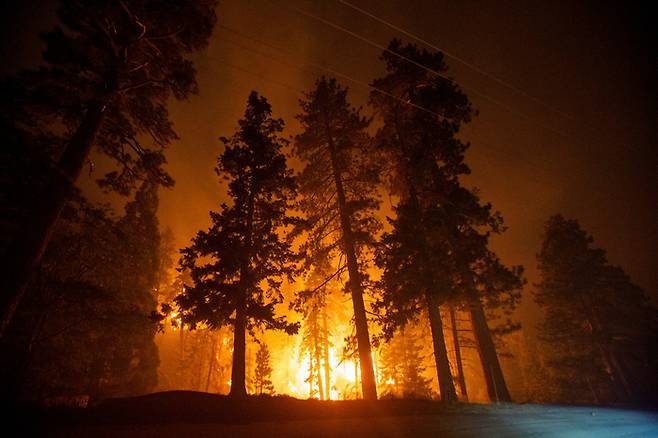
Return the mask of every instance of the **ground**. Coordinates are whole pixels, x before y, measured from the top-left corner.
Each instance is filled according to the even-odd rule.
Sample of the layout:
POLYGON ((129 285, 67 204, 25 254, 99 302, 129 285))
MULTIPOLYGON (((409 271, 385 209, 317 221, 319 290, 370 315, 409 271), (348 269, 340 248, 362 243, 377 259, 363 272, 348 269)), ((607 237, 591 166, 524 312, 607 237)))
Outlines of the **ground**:
POLYGON ((239 402, 223 396, 188 392, 167 392, 132 398, 108 400, 96 406, 85 409, 47 411, 31 414, 23 425, 23 430, 36 426, 41 434, 59 437, 113 437, 118 436, 141 437, 261 437, 376 437, 605 437, 658 437, 658 411, 546 405, 493 404, 489 405, 461 404, 446 406, 438 402, 419 400, 384 400, 376 402, 299 400, 286 397, 253 397, 239 402))

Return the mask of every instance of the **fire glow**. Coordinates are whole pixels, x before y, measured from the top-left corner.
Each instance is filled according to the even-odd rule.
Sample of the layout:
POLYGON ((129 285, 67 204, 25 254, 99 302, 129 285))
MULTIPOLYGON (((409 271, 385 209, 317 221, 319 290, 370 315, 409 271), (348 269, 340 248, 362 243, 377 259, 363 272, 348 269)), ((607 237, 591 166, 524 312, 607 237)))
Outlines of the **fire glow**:
MULTIPOLYGON (((258 334, 258 339, 268 345, 270 352, 271 378, 275 395, 285 395, 303 399, 309 398, 339 400, 362 398, 360 382, 358 355, 345 355, 345 340, 354 332, 349 317, 351 302, 339 293, 338 299, 331 300, 332 316, 328 346, 328 371, 323 357, 316 366, 315 377, 311 380, 311 354, 303 348, 303 333, 306 322, 298 315, 302 322, 299 333, 292 335, 264 331, 258 334), (327 397, 327 374, 329 382, 329 397, 327 397)), ((233 333, 228 327, 215 332, 199 326, 194 332, 183 326, 179 313, 173 310, 167 319, 164 332, 157 337, 161 355, 159 390, 183 389, 196 390, 227 394, 231 384, 230 371, 233 349, 233 333), (212 365, 208 359, 201 360, 187 372, 199 374, 196 379, 181 379, 185 363, 189 363, 191 354, 196 354, 200 358, 206 358, 212 353, 212 365), (196 350, 190 347, 199 340, 194 337, 204 340, 196 350)), ((472 348, 462 351, 466 378, 470 382, 469 397, 471 401, 486 400, 483 377, 477 366, 477 359, 472 348)), ((387 375, 382 362, 382 347, 372 351, 372 360, 378 387, 381 395, 394 394, 404 376, 400 374, 397 378, 387 375)), ((424 377, 430 380, 432 393, 437 395, 438 385, 433 369, 431 340, 422 327, 408 336, 416 338, 423 347, 424 377)), ((251 384, 255 366, 254 360, 259 344, 250 336, 247 345, 247 385, 251 393, 256 393, 251 384)), ((444 327, 450 355, 454 357, 454 346, 450 341, 450 327, 444 327)), ((289 311, 292 318, 296 313, 289 311)))
MULTIPOLYGON (((324 360, 319 362, 320 378, 309 379, 311 358, 309 353, 301 354, 303 338, 301 333, 304 329, 303 324, 299 333, 291 336, 278 333, 261 332, 259 339, 269 345, 271 353, 272 380, 275 394, 291 396, 304 399, 309 398, 326 399, 327 384, 325 370, 326 364, 324 360)), ((212 331, 200 326, 194 332, 183 326, 178 312, 173 311, 167 319, 163 333, 159 334, 158 341, 161 352, 161 389, 204 389, 204 385, 216 389, 223 393, 230 387, 230 372, 225 372, 223 376, 216 376, 209 379, 214 380, 223 377, 222 382, 203 382, 201 378, 199 386, 195 387, 175 378, 180 376, 181 361, 185 360, 191 338, 207 331, 213 336, 212 331), (167 369, 175 370, 168 374, 167 369)), ((351 334, 352 329, 349 321, 335 321, 331 328, 331 340, 328 350, 329 398, 333 400, 360 398, 358 359, 343 357, 343 349, 344 339, 351 334)), ((206 363, 199 366, 200 375, 207 373, 210 366, 230 371, 230 363, 233 350, 232 346, 233 338, 231 331, 224 329, 216 333, 223 348, 215 348, 212 365, 206 363)), ((247 347, 247 381, 253 375, 255 351, 259 346, 252 338, 247 347)), ((349 302, 341 303, 345 308, 343 314, 349 312, 349 302)), ((207 355, 208 351, 196 351, 202 356, 207 355)))

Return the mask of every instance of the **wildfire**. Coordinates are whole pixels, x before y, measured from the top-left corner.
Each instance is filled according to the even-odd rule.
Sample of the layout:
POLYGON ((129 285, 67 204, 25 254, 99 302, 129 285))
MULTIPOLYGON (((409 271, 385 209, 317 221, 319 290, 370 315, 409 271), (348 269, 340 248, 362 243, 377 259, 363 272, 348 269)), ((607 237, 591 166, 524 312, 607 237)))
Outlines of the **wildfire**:
MULTIPOLYGON (((327 388, 331 400, 361 398, 359 359, 344 356, 345 339, 353 334, 353 327, 349 321, 350 303, 342 300, 335 303, 327 345, 322 346, 322 356, 314 359, 314 364, 311 368, 311 355, 303 346, 303 333, 291 336, 274 332, 263 332, 256 335, 260 342, 264 342, 271 348, 271 378, 275 393, 303 399, 314 398, 326 398, 327 388), (314 378, 309 379, 312 367, 314 378)), ((163 379, 169 386, 161 389, 176 389, 207 390, 225 393, 230 389, 231 383, 230 379, 233 336, 230 328, 220 332, 212 332, 202 325, 191 331, 182 327, 182 320, 178 311, 174 310, 166 317, 167 329, 160 339, 161 365, 169 368, 162 372, 163 379), (189 377, 180 378, 180 366, 189 366, 189 377), (213 370, 209 373, 209 357, 213 357, 213 370)), ((250 384, 255 365, 255 353, 259 345, 248 337, 247 348, 247 388, 250 384)), ((373 363, 377 373, 377 358, 373 351, 373 363)))
POLYGON ((172 329, 175 331, 179 328, 182 323, 182 319, 178 316, 178 311, 174 311, 169 314, 169 318, 172 329))
MULTIPOLYGON (((279 368, 280 372, 275 373, 274 385, 278 388, 278 393, 289 395, 300 398, 309 398, 311 390, 308 377, 309 373, 310 359, 308 355, 299 360, 293 353, 287 360, 283 360, 279 368)), ((351 361, 343 360, 341 352, 334 347, 330 347, 329 354, 330 381, 329 383, 331 399, 355 398, 355 393, 357 386, 357 381, 358 365, 351 361)), ((322 383, 323 387, 327 384, 322 377, 322 383)), ((318 397, 317 393, 314 397, 318 397)))

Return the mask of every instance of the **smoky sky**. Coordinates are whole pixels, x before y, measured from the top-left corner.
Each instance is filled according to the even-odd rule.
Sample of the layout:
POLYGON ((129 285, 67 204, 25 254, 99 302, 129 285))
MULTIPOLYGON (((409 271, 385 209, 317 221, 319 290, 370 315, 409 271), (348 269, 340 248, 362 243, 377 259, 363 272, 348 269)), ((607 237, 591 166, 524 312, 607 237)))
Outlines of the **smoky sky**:
MULTIPOLYGON (((469 96, 479 115, 459 134, 472 144, 465 157, 473 172, 463 180, 468 187, 478 187, 482 198, 503 214, 508 231, 493 240, 493 247, 507 264, 524 264, 528 281, 524 306, 528 306, 532 284, 537 281, 535 255, 539 249, 544 221, 555 212, 577 220, 595 237, 595 244, 607 250, 610 262, 620 265, 655 299, 658 295, 657 253, 658 235, 656 125, 655 44, 650 37, 648 14, 628 2, 466 1, 457 2, 428 0, 401 1, 349 0, 353 4, 424 39, 487 73, 483 74, 448 56, 449 73, 469 96)), ((289 136, 299 131, 294 118, 302 90, 309 90, 317 76, 334 71, 354 79, 337 78, 350 88, 349 99, 367 113, 368 83, 384 73, 380 50, 301 12, 306 12, 343 27, 383 46, 400 34, 336 1, 224 0, 218 8, 218 24, 208 48, 194 56, 201 93, 184 102, 171 102, 170 113, 180 138, 168 150, 168 169, 176 180, 176 187, 161 193, 160 219, 162 226, 172 228, 179 246, 187 244, 196 231, 209 225, 208 213, 227 197, 213 170, 221 149, 218 137, 232 135, 252 88, 269 98, 275 116, 285 119, 289 136)), ((3 73, 34 65, 41 49, 36 35, 54 24, 53 1, 8 2, 2 41, 3 73)), ((80 184, 94 199, 104 200, 92 183, 99 175, 86 175, 80 184)))

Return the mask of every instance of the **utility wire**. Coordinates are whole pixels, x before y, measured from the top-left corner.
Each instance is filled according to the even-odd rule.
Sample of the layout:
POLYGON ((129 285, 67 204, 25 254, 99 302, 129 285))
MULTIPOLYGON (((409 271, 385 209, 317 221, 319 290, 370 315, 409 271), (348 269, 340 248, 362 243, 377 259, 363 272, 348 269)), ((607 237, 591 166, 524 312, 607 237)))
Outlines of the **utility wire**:
MULTIPOLYGON (((551 126, 526 115, 491 97, 471 87, 462 86, 462 88, 470 90, 476 95, 497 105, 516 115, 530 123, 536 125, 561 137, 573 140, 573 135, 569 135, 551 126)), ((382 46, 366 38, 327 20, 296 8, 292 8, 285 3, 279 2, 283 9, 287 9, 291 11, 319 21, 338 30, 345 32, 356 38, 382 50, 389 51, 382 46)), ((593 133, 600 135, 600 130, 579 122, 581 126, 593 133)), ((583 144, 591 145, 591 140, 581 136, 577 136, 583 144)), ((348 78, 342 74, 338 75, 345 78, 352 82, 364 84, 364 82, 348 78)), ((453 79, 440 75, 443 78, 451 81, 460 86, 460 84, 456 83, 453 79)), ((637 150, 632 144, 626 145, 631 149, 637 150)), ((571 118, 571 120, 576 120, 564 113, 565 118, 571 118)), ((401 100, 396 95, 391 97, 401 100)), ((419 63, 411 61, 418 66, 419 63)), ((323 70, 328 71, 325 67, 322 67, 323 70)), ((400 55, 394 53, 394 55, 400 57, 400 55)), ((427 67, 423 66, 421 68, 427 69, 427 67)), ((249 12, 253 13, 256 12, 252 10, 249 12)), ((437 47, 438 51, 441 49, 437 47)), ((439 72, 432 72, 436 74, 439 72)), ((410 33, 408 35, 414 35, 410 33)), ((370 87, 367 83, 366 85, 370 87)))
MULTIPOLYGON (((405 100, 401 98, 348 75, 331 68, 312 61, 307 61, 304 63, 315 71, 324 71, 380 93, 401 103, 431 114, 441 118, 441 115, 431 110, 405 100)), ((267 58, 293 69, 306 73, 314 73, 311 69, 302 67, 297 64, 288 62, 276 57, 240 43, 227 39, 224 40, 237 47, 267 58)), ((295 56, 291 52, 271 44, 258 38, 250 36, 221 24, 219 27, 237 36, 251 41, 274 50, 287 56, 295 56)), ((546 169, 525 159, 517 157, 519 159, 540 172, 550 176, 546 169)), ((474 149, 486 156, 492 156, 486 151, 492 148, 486 143, 478 140, 477 143, 485 147, 474 149)), ((238 70, 257 76, 265 80, 270 80, 262 75, 250 71, 243 68, 232 66, 238 70)), ((279 85, 299 93, 299 90, 287 83, 280 82, 279 85)), ((543 184, 545 183, 535 179, 536 182, 543 184)), ((506 153, 507 156, 512 156, 506 153)))
MULTIPOLYGON (((321 22, 322 23, 337 30, 341 31, 369 45, 399 58, 429 72, 436 76, 446 80, 451 83, 456 83, 453 79, 410 58, 390 50, 386 47, 337 24, 316 15, 293 6, 287 6, 285 7, 297 13, 321 22)), ((503 106, 505 106, 505 104, 497 102, 489 96, 469 87, 462 86, 462 88, 471 91, 481 97, 494 102, 503 106)))
MULTIPOLYGON (((231 63, 226 59, 209 56, 206 58, 212 61, 218 62, 225 66, 234 70, 254 76, 271 83, 287 89, 287 90, 297 94, 301 94, 301 91, 295 88, 291 85, 287 83, 273 80, 262 74, 258 73, 252 71, 231 63)), ((247 49, 245 46, 241 46, 242 48, 247 49)), ((239 46, 238 44, 231 42, 232 43, 239 46)))
POLYGON ((555 108, 541 100, 531 95, 523 90, 467 61, 424 39, 417 35, 412 33, 381 18, 345 0, 335 0, 338 2, 392 29, 417 41, 434 50, 442 52, 448 57, 457 61, 463 65, 521 95, 570 120, 574 120, 571 116, 555 108))
POLYGON ((458 83, 453 79, 437 71, 403 55, 392 51, 386 47, 339 25, 316 15, 293 6, 280 3, 284 8, 320 22, 328 26, 345 33, 373 47, 380 49, 416 66, 436 76, 446 80, 494 104, 504 109, 513 114, 539 126, 560 136, 568 137, 567 135, 552 127, 538 121, 484 93, 472 87, 465 86, 458 83))
MULTIPOLYGON (((538 103, 553 112, 572 122, 577 123, 583 128, 598 136, 601 136, 601 131, 585 123, 576 119, 570 115, 544 102, 521 89, 491 74, 453 54, 448 53, 439 47, 422 38, 395 25, 367 11, 352 4, 345 0, 335 0, 340 3, 357 11, 393 29, 418 41, 435 50, 441 51, 451 58, 456 60, 477 72, 538 103)), ((500 106, 532 123, 534 123, 550 131, 566 138, 568 135, 546 124, 531 118, 494 99, 492 99, 472 88, 470 89, 473 93, 482 97, 500 106)), ((591 141, 581 136, 580 140, 590 145, 591 141)), ((626 145, 631 149, 638 151, 637 148, 631 145, 626 145)), ((305 15, 310 16, 313 14, 307 13, 305 15)), ((469 89, 464 86, 461 86, 465 89, 469 89)))
MULTIPOLYGON (((308 60, 306 64, 317 70, 324 71, 370 89, 374 91, 396 100, 402 103, 441 118, 440 114, 416 104, 405 100, 393 94, 336 70, 308 60)), ((290 52, 272 45, 271 44, 254 37, 246 35, 234 29, 229 28, 221 24, 220 28, 224 29, 230 32, 242 37, 258 43, 282 53, 288 54, 290 57, 290 52)), ((239 44, 235 43, 245 50, 249 50, 256 53, 287 65, 291 67, 303 71, 307 71, 303 68, 277 59, 269 55, 239 44)))

